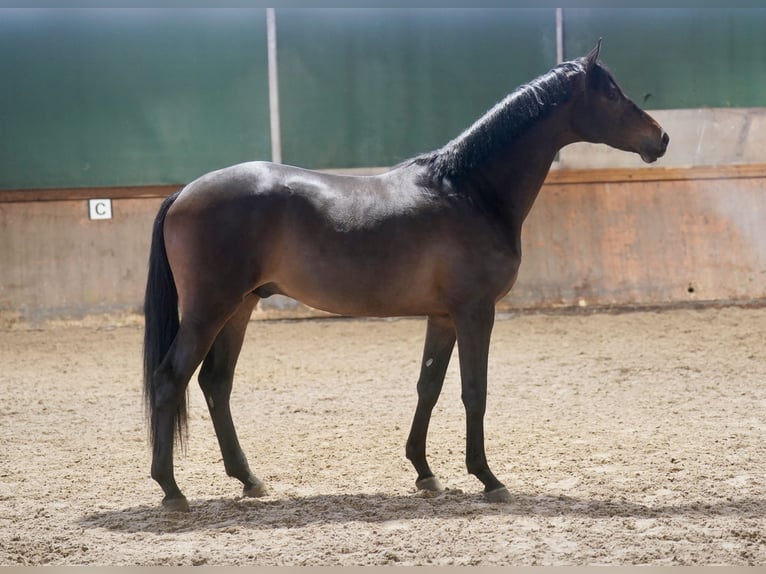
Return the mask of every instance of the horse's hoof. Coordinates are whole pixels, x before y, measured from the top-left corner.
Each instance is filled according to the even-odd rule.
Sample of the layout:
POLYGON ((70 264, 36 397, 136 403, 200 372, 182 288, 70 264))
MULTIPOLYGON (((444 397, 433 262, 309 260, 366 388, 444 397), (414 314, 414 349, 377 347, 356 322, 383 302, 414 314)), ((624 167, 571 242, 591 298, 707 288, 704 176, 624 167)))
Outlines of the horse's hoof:
POLYGON ((167 497, 163 499, 162 504, 163 508, 167 511, 174 512, 189 512, 189 505, 187 499, 183 496, 179 497, 167 498, 167 497))
POLYGON ((434 492, 443 492, 444 488, 439 481, 435 476, 432 476, 416 481, 416 488, 419 490, 424 490, 434 492))
POLYGON ((251 497, 255 498, 264 496, 268 493, 264 483, 257 479, 250 485, 244 487, 243 492, 243 497, 251 497))
POLYGON ((512 498, 506 487, 503 486, 494 490, 483 493, 487 502, 496 503, 507 503, 512 502, 512 498))

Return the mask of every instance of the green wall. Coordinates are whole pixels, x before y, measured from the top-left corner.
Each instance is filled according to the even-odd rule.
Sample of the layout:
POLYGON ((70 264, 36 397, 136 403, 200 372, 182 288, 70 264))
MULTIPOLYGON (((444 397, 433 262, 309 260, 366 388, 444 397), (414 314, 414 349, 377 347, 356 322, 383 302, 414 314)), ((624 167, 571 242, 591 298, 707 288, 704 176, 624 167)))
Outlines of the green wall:
POLYGON ((269 137, 265 10, 1 10, 0 21, 0 188, 141 185, 185 182, 209 170, 246 159, 270 156, 269 137))
POLYGON ((766 107, 766 9, 676 9, 564 9, 566 28, 565 53, 567 58, 586 53, 600 36, 604 38, 602 57, 627 93, 637 102, 653 109, 668 109, 710 107, 766 107))
MULTIPOLYGON (((146 185, 184 183, 207 171, 241 161, 270 158, 266 33, 266 9, 0 10, 0 189, 146 185)), ((510 90, 555 65, 555 9, 277 9, 283 161, 312 168, 390 165, 450 140, 510 90)), ((648 108, 766 107, 766 9, 564 9, 566 58, 587 54, 599 37, 604 37, 603 57, 629 95, 648 108)))
POLYGON ((379 9, 341 10, 277 10, 283 153, 284 162, 314 167, 389 165, 440 146, 452 139, 512 89, 556 65, 555 10, 511 10, 423 9, 401 10, 379 9))

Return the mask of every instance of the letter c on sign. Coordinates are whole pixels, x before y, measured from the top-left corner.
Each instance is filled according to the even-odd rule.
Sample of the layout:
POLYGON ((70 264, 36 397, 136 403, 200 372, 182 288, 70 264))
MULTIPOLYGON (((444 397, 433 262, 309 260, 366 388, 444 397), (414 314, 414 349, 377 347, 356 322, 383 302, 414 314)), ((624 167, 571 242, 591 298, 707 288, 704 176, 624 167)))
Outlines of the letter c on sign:
POLYGON ((89 199, 89 217, 91 220, 112 219, 112 210, 111 199, 89 199))

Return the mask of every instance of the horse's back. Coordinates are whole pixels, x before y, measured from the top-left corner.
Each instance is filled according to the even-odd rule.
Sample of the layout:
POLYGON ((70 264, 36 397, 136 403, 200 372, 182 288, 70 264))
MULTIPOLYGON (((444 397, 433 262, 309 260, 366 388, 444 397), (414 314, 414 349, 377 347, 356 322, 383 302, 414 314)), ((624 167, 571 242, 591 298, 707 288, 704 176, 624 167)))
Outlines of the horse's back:
POLYGON ((340 176, 265 162, 251 162, 208 173, 186 186, 166 217, 166 246, 171 263, 182 284, 200 282, 200 276, 217 276, 216 282, 235 292, 247 293, 267 284, 259 293, 283 293, 330 311, 360 313, 387 283, 387 293, 400 292, 414 279, 422 283, 435 263, 425 264, 419 254, 425 248, 422 221, 433 200, 415 185, 406 174, 360 177, 340 176), (354 303, 355 294, 366 293, 364 302, 354 303))

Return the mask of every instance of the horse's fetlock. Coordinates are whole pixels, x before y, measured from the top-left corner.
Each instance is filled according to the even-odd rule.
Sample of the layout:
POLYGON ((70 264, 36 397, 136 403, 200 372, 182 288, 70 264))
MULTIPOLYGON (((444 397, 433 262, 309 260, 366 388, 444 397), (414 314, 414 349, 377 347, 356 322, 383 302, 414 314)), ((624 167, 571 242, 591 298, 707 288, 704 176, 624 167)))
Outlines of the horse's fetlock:
MULTIPOLYGON (((153 465, 151 469, 151 473, 150 474, 151 478, 160 484, 165 484, 168 480, 168 475, 167 471, 161 470, 157 468, 153 465)), ((172 480, 172 473, 170 476, 172 480)))
POLYGON ((466 465, 468 473, 475 476, 479 476, 489 470, 488 464, 485 456, 478 456, 476 457, 468 457, 466 460, 466 465))

